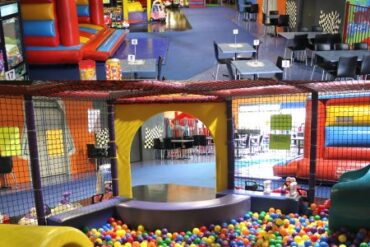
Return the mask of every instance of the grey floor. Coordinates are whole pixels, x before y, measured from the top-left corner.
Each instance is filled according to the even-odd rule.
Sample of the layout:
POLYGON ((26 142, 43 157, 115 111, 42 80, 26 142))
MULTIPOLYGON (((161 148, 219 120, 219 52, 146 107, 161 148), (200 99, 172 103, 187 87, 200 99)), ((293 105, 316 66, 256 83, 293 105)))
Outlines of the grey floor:
MULTIPOLYGON (((257 39, 258 39, 262 42, 259 49, 259 59, 266 59, 271 61, 275 63, 278 56, 284 57, 284 49, 291 43, 281 37, 265 34, 264 26, 261 24, 254 21, 246 21, 241 18, 237 19, 237 15, 233 18, 233 22, 243 30, 248 32, 257 39)), ((284 73, 284 80, 311 80, 311 75, 313 67, 311 65, 310 57, 307 65, 302 61, 295 61, 290 68, 286 69, 284 73)), ((214 66, 211 68, 189 79, 190 81, 209 80, 213 80, 217 65, 216 60, 215 61, 214 66)), ((226 66, 222 65, 219 73, 218 80, 228 80, 226 66)), ((318 68, 314 72, 312 80, 321 80, 322 69, 318 68)), ((252 77, 248 78, 243 79, 252 79, 252 77)), ((285 56, 289 56, 288 52, 285 56)))

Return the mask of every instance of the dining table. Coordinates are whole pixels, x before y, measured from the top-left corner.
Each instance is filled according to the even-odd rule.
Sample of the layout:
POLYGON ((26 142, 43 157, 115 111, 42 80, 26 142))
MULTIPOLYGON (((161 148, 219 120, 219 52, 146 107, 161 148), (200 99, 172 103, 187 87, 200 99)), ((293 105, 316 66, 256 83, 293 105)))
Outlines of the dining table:
POLYGON ((133 78, 136 79, 138 78, 138 74, 148 74, 153 75, 153 79, 157 78, 156 77, 157 69, 157 59, 153 58, 147 58, 143 59, 135 59, 134 61, 130 61, 127 59, 120 59, 120 63, 122 74, 129 74, 133 75, 133 78))
POLYGON ((241 76, 253 75, 254 79, 257 79, 259 75, 270 74, 283 73, 283 71, 270 61, 268 60, 263 59, 259 60, 235 60, 230 63, 236 68, 237 74, 237 78, 235 79, 240 79, 241 76))
POLYGON ((232 43, 218 43, 217 45, 222 53, 225 54, 233 54, 234 56, 235 61, 236 59, 238 54, 252 54, 256 53, 256 49, 251 45, 247 43, 243 42, 239 43, 240 42, 236 42, 232 43))

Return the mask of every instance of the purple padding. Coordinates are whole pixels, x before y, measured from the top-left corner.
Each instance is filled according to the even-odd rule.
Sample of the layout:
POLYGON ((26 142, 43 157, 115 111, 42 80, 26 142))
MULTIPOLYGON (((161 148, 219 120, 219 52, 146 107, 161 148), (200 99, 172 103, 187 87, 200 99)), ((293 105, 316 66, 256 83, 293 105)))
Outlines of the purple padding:
MULTIPOLYGON (((167 53, 169 45, 169 40, 166 38, 138 38, 138 44, 136 50, 136 59, 156 58, 157 59, 160 55, 164 60, 164 64, 167 53)), ((127 59, 128 54, 134 54, 134 47, 130 43, 130 39, 126 39, 128 40, 120 46, 113 56, 115 58, 123 59, 127 59)))
POLYGON ((134 228, 141 224, 150 230, 160 229, 165 226, 169 231, 180 231, 186 229, 191 229, 197 226, 213 224, 217 224, 241 217, 250 210, 250 197, 241 195, 226 195, 226 196, 219 198, 203 201, 183 202, 173 203, 149 202, 133 200, 121 203, 122 204, 117 205, 117 213, 124 222, 134 228))
POLYGON ((281 209, 283 213, 287 214, 290 213, 298 213, 302 207, 301 198, 292 198, 287 195, 282 195, 279 193, 275 193, 265 194, 262 192, 255 191, 235 190, 226 190, 216 194, 222 198, 222 197, 233 194, 234 195, 240 195, 249 196, 251 199, 251 209, 253 212, 266 211, 272 207, 281 209))
POLYGON ((81 229, 86 226, 91 228, 94 227, 100 227, 106 223, 109 217, 116 217, 115 210, 116 205, 130 199, 120 197, 116 197, 116 198, 87 206, 56 215, 47 218, 47 224, 55 226, 71 226, 76 228, 81 229))

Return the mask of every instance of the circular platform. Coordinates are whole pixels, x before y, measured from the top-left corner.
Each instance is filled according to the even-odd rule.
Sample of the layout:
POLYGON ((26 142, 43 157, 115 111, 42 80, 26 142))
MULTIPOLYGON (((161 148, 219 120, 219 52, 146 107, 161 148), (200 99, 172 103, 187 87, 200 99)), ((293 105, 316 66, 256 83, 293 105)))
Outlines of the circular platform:
POLYGON ((204 187, 189 186, 185 185, 169 184, 153 184, 151 185, 142 185, 133 187, 133 197, 135 200, 155 202, 187 202, 209 200, 215 198, 216 193, 214 188, 204 187))

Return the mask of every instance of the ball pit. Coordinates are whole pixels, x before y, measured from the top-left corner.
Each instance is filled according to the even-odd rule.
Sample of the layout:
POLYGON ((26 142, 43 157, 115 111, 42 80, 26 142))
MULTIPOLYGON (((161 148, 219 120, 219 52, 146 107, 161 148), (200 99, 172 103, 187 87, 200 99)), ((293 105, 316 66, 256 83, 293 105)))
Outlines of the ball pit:
POLYGON ((336 232, 330 232, 328 223, 329 203, 321 205, 312 204, 307 210, 307 215, 289 214, 285 215, 278 209, 271 208, 266 212, 248 212, 242 217, 220 224, 205 226, 201 226, 181 232, 175 232, 171 233, 165 228, 152 231, 147 231, 144 226, 140 225, 135 229, 131 229, 120 220, 110 218, 107 223, 98 229, 94 228, 91 229, 85 228, 84 231, 96 247, 145 247, 164 246, 175 247, 186 246, 190 247, 223 246, 229 246, 233 247, 244 246, 279 247, 279 246, 316 247, 353 247, 357 246, 362 247, 370 247, 370 231, 365 229, 361 229, 356 233, 349 232, 344 228, 336 232))

